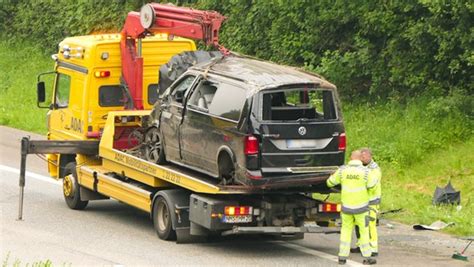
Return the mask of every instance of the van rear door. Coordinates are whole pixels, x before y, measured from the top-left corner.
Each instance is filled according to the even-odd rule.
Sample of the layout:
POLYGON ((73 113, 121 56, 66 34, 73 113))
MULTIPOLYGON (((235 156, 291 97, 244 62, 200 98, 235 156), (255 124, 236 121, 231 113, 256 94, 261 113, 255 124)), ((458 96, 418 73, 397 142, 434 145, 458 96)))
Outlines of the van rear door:
POLYGON ((337 101, 336 91, 332 89, 317 88, 312 86, 304 85, 260 91, 260 110, 261 168, 263 173, 269 175, 273 174, 278 175, 292 173, 326 172, 344 163, 345 141, 344 128, 337 101))

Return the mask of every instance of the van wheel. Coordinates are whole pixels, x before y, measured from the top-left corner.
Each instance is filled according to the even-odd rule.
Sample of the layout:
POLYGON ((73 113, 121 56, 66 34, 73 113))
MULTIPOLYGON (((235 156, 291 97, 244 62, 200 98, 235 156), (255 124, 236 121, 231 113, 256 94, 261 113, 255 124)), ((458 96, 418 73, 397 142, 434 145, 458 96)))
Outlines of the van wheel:
POLYGON ((176 240, 176 233, 172 226, 172 217, 171 219, 172 214, 169 205, 166 200, 162 196, 158 196, 155 204, 153 207, 153 219, 154 227, 160 239, 165 240, 176 240))
POLYGON ((144 158, 148 161, 160 164, 164 164, 166 162, 164 149, 163 144, 163 140, 159 130, 157 127, 150 127, 145 134, 144 158))
POLYGON ((230 156, 226 153, 219 155, 218 165, 219 171, 219 175, 220 183, 224 185, 232 184, 234 181, 235 172, 235 168, 230 156))
POLYGON ((80 197, 80 186, 77 179, 76 164, 77 163, 71 162, 65 165, 65 175, 63 179, 63 193, 65 201, 69 208, 76 210, 83 210, 87 205, 89 201, 82 201, 80 197))

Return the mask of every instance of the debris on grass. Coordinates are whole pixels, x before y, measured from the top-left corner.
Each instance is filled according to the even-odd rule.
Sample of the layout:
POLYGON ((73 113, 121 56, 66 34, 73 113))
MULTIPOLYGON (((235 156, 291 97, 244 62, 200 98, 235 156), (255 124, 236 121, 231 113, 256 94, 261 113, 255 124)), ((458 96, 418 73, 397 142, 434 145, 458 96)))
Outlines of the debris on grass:
POLYGON ((437 231, 445 228, 449 226, 454 225, 454 222, 445 223, 445 222, 439 220, 434 222, 430 225, 426 225, 418 224, 413 226, 413 229, 418 230, 430 230, 437 231))

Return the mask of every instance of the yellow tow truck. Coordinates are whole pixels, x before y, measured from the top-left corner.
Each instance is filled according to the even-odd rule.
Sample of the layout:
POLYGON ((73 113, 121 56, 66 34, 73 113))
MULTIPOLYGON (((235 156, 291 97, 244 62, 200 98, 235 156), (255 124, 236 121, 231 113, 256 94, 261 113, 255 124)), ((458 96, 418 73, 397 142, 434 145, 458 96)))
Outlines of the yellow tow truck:
POLYGON ((159 237, 165 240, 177 239, 181 243, 195 238, 217 233, 224 235, 247 233, 264 233, 302 238, 305 233, 335 232, 333 226, 340 212, 340 205, 315 200, 299 189, 278 188, 270 190, 234 185, 220 185, 216 180, 196 172, 172 165, 160 165, 141 159, 135 148, 140 141, 140 129, 146 128, 153 103, 158 99, 157 80, 159 67, 167 62, 171 57, 184 51, 195 51, 197 45, 190 39, 198 39, 215 46, 224 54, 229 52, 218 44, 218 32, 224 17, 213 11, 202 11, 153 3, 143 6, 140 12, 129 12, 121 34, 102 34, 67 38, 59 44, 59 52, 52 57, 55 61, 55 71, 39 74, 37 87, 38 107, 48 108, 48 140, 38 141, 22 138, 22 156, 20 176, 20 195, 19 220, 23 215, 23 199, 25 180, 26 158, 28 154, 47 154, 49 174, 56 179, 63 179, 63 192, 66 203, 72 209, 83 210, 91 200, 113 198, 149 213, 159 237), (51 104, 46 105, 44 75, 54 75, 51 104))

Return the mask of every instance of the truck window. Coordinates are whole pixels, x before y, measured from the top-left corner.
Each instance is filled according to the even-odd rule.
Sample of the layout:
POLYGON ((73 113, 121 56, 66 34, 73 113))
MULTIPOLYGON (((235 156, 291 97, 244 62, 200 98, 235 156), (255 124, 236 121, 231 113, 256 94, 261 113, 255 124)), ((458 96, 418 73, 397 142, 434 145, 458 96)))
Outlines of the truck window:
POLYGON ((101 86, 99 89, 99 105, 102 107, 106 107, 123 106, 124 104, 124 98, 122 89, 120 85, 107 85, 105 86, 101 86))
POLYGON ((68 75, 61 73, 59 73, 57 78, 56 91, 56 103, 59 108, 64 108, 68 107, 71 83, 71 77, 68 75))
POLYGON ((148 104, 153 105, 154 105, 156 101, 157 101, 159 97, 158 88, 158 84, 150 84, 147 89, 148 91, 148 104))
POLYGON ((300 119, 315 120, 332 120, 337 119, 337 117, 333 95, 331 90, 308 88, 297 89, 291 88, 292 89, 270 91, 272 92, 263 93, 263 101, 262 118, 263 120, 284 121, 295 121, 300 119))
POLYGON ((246 91, 239 87, 232 85, 224 83, 220 83, 217 90, 216 94, 214 96, 212 103, 209 107, 209 113, 235 121, 239 121, 240 115, 246 99, 246 91))

